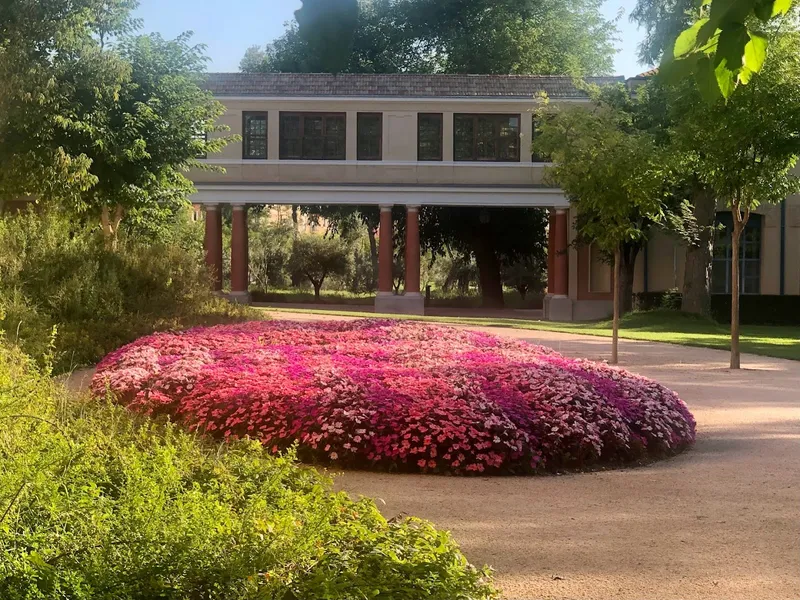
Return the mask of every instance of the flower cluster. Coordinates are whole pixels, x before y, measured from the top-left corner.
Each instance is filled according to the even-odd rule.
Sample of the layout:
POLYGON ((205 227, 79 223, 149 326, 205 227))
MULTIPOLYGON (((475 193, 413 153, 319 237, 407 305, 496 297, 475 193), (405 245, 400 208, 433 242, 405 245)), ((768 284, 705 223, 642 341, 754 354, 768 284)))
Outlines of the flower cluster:
POLYGON ((166 413, 200 431, 226 438, 255 437, 274 453, 296 444, 303 459, 360 468, 466 474, 489 473, 527 473, 647 460, 674 454, 694 443, 696 422, 677 394, 650 380, 601 364, 566 358, 549 349, 476 332, 409 322, 367 321, 301 323, 274 321, 204 328, 143 338, 105 357, 92 381, 94 394, 112 393, 121 403, 151 414, 166 413))

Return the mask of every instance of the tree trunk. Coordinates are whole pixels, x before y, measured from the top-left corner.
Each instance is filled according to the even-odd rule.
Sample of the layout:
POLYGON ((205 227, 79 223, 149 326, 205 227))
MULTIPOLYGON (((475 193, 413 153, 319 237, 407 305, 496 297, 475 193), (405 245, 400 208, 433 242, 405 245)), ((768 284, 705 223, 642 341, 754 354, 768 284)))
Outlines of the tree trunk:
MULTIPOLYGON (((612 343, 612 353, 611 364, 615 365, 619 363, 619 335, 620 315, 621 285, 614 285, 613 320, 612 343)), ((615 252, 614 267, 614 280, 621 283, 622 250, 618 247, 615 252)))
POLYGON ((681 310, 685 312, 711 316, 711 290, 714 236, 713 227, 715 223, 716 211, 716 200, 711 190, 697 183, 693 190, 693 213, 699 229, 697 240, 687 248, 681 310))
POLYGON ((504 308, 504 301, 500 262, 494 249, 493 243, 483 235, 475 239, 474 247, 476 262, 479 272, 479 280, 482 297, 482 306, 486 308, 504 308))
POLYGON ((376 290, 378 286, 379 262, 379 255, 375 229, 374 228, 367 226, 370 249, 370 254, 372 269, 372 277, 370 283, 370 290, 376 290))
POLYGON ((321 290, 322 282, 311 281, 314 288, 315 300, 315 302, 319 303, 321 296, 321 290))
POLYGON ((110 251, 117 251, 118 233, 119 227, 124 214, 124 208, 118 204, 115 208, 114 213, 112 217, 109 206, 103 206, 101 213, 101 227, 103 232, 106 249, 110 251))
POLYGON ((614 277, 614 281, 618 283, 619 292, 620 314, 623 315, 629 313, 633 310, 633 289, 635 274, 636 260, 639 254, 641 247, 639 244, 627 243, 622 245, 619 250, 620 258, 620 273, 614 277))
POLYGON ((741 236, 749 218, 749 207, 742 214, 740 201, 736 200, 732 205, 733 226, 732 239, 731 274, 731 351, 730 369, 741 369, 740 336, 740 252, 741 236))
POLYGON ((291 214, 293 226, 294 235, 297 236, 299 231, 299 227, 298 206, 296 205, 292 205, 291 210, 291 214))

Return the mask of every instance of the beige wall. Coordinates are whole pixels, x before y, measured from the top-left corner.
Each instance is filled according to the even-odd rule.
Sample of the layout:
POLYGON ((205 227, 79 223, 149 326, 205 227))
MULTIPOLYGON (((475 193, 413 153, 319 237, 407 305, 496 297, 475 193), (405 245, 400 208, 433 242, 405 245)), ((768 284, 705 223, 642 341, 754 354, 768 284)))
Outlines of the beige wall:
MULTIPOLYGON (((665 233, 656 233, 650 240, 647 254, 649 279, 647 289, 652 292, 664 291, 675 288, 681 289, 683 285, 684 269, 686 250, 682 244, 665 233)), ((762 215, 761 285, 761 293, 765 295, 780 295, 781 235, 781 205, 764 205, 754 212, 762 215)), ((788 295, 800 295, 800 196, 791 196, 786 202, 785 241, 786 245, 784 293, 788 295)), ((644 291, 644 276, 637 275, 634 288, 636 292, 644 291)), ((645 255, 640 255, 637 265, 637 273, 643 273, 645 255)))
POLYGON ((268 111, 268 152, 266 160, 243 160, 241 142, 230 143, 220 154, 210 156, 206 162, 222 168, 225 172, 193 171, 190 177, 197 183, 329 183, 467 185, 544 185, 544 165, 531 163, 532 115, 535 100, 500 101, 418 101, 411 99, 403 101, 347 99, 281 100, 233 99, 219 98, 228 108, 219 121, 231 130, 212 135, 242 134, 243 113, 249 111, 268 111), (521 159, 520 163, 495 163, 453 162, 453 120, 456 113, 496 113, 521 115, 521 159), (341 112, 347 115, 346 161, 279 161, 279 116, 281 111, 316 112, 341 112), (356 125, 358 112, 383 113, 383 161, 357 161, 356 125), (417 115, 422 112, 443 114, 443 162, 417 162, 417 115))

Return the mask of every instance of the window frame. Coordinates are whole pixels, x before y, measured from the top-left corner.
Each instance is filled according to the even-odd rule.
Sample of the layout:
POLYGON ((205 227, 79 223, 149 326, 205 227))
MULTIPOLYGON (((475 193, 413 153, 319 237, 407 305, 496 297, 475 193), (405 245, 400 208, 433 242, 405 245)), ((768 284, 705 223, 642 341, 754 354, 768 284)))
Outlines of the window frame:
POLYGON ((305 111, 279 111, 279 160, 325 161, 346 160, 347 154, 347 113, 343 112, 305 111), (322 158, 306 157, 305 137, 305 122, 307 118, 323 118, 322 147, 322 158), (290 156, 284 153, 284 120, 288 117, 298 117, 300 121, 299 135, 300 149, 300 156, 290 156), (325 157, 325 150, 327 138, 328 120, 333 118, 342 119, 343 123, 341 138, 341 153, 332 157, 325 157))
POLYGON ((243 160, 267 160, 269 153, 269 119, 267 111, 243 111, 242 116, 242 156, 243 160), (250 156, 248 152, 250 145, 250 139, 247 125, 249 117, 256 117, 263 118, 265 124, 264 143, 264 152, 263 156, 250 156))
POLYGON ((356 119, 356 157, 358 161, 378 162, 383 160, 383 112, 358 112, 356 119), (379 122, 378 124, 377 155, 362 155, 361 142, 361 121, 362 117, 372 118, 377 117, 379 122))
POLYGON ((453 138, 453 156, 455 162, 506 163, 521 163, 521 133, 522 117, 520 113, 455 113, 454 117, 453 138), (479 120, 487 118, 494 119, 494 128, 492 140, 496 145, 500 140, 510 139, 512 136, 500 136, 500 129, 503 119, 517 118, 516 149, 516 158, 509 160, 497 156, 493 159, 484 159, 478 158, 478 151, 479 143, 478 128, 479 120), (472 158, 458 158, 457 151, 458 138, 457 133, 459 119, 472 118, 473 126, 472 158))
MULTIPOLYGON (((761 288, 763 253, 763 217, 759 214, 752 214, 742 234, 740 245, 740 295, 761 295, 761 288), (748 287, 748 281, 757 281, 757 287, 755 291, 748 287), (748 257, 748 250, 755 249, 756 257, 748 257), (748 240, 748 233, 755 234, 756 241, 748 240)), ((725 212, 717 215, 715 222, 717 226, 724 226, 723 238, 719 236, 721 232, 717 231, 712 259, 712 295, 729 295, 732 290, 731 274, 733 221, 730 213, 725 212), (719 282, 714 278, 714 274, 718 272, 718 266, 724 270, 724 291, 720 291, 719 282), (724 249, 724 256, 720 256, 720 249, 724 249)))
POLYGON ((444 113, 418 113, 417 118, 417 158, 418 162, 443 162, 444 138, 444 113), (422 118, 437 117, 439 121, 439 151, 437 156, 433 158, 422 158, 421 138, 420 134, 422 118))

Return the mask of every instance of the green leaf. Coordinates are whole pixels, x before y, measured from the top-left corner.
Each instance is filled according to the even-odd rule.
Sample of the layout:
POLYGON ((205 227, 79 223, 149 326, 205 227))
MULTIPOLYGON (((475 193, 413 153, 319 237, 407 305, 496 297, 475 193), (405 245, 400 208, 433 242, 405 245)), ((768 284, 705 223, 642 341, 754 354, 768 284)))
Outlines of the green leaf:
POLYGON ((677 39, 674 46, 673 54, 675 58, 680 58, 687 55, 696 49, 701 44, 705 41, 700 41, 698 37, 702 28, 710 21, 706 18, 698 21, 689 28, 682 32, 677 39))
POLYGON ((685 79, 692 76, 695 71, 700 55, 696 54, 691 54, 683 58, 668 60, 663 63, 659 69, 659 74, 666 81, 671 84, 676 84, 685 79))
POLYGON ((775 0, 759 0, 754 7, 754 12, 757 18, 765 22, 769 21, 773 15, 773 9, 775 4, 775 0))
POLYGON ((715 64, 720 65, 724 63, 729 70, 736 71, 743 65, 744 57, 745 47, 749 40, 748 33, 744 25, 739 24, 726 27, 720 35, 715 56, 715 64))
POLYGON ((718 81, 711 59, 708 57, 704 57, 698 61, 695 71, 695 77, 700 93, 707 102, 712 103, 716 102, 723 96, 718 81))
POLYGON ((760 72, 765 62, 767 54, 767 50, 769 45, 769 41, 766 37, 751 31, 749 35, 750 40, 746 45, 744 51, 744 65, 754 73, 760 72))
POLYGON ((772 11, 772 17, 787 14, 791 8, 793 4, 794 0, 774 0, 772 11))
POLYGON ((727 63, 724 60, 717 65, 714 71, 718 85, 723 97, 727 100, 733 93, 736 87, 738 76, 738 69, 735 71, 728 67, 727 63))

